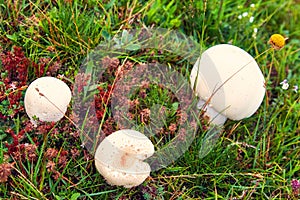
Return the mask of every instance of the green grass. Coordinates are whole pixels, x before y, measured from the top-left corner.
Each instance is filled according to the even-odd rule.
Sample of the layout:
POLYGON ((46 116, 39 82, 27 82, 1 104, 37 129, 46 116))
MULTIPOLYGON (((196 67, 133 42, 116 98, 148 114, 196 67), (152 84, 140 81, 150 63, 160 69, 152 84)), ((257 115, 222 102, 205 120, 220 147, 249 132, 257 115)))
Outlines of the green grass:
MULTIPOLYGON (((22 130, 28 121, 26 113, 22 109, 13 117, 0 121, 0 163, 9 162, 15 164, 7 182, 0 183, 0 199, 185 199, 300 199, 292 190, 290 183, 292 179, 300 179, 300 113, 299 94, 291 90, 294 85, 300 86, 300 32, 299 28, 300 4, 297 0, 256 1, 250 2, 245 0, 179 1, 154 0, 148 1, 107 1, 87 0, 83 3, 79 1, 24 1, 0 0, 0 50, 11 51, 13 46, 21 46, 26 57, 39 64, 42 58, 51 58, 46 67, 57 61, 61 66, 55 75, 64 75, 67 84, 72 85, 87 54, 104 41, 110 41, 114 36, 122 33, 124 29, 128 30, 150 27, 174 29, 192 38, 200 44, 202 51, 214 45, 222 43, 231 43, 244 49, 255 57, 265 77, 270 76, 266 86, 267 95, 257 112, 249 118, 239 121, 227 121, 218 141, 210 153, 203 158, 199 159, 199 153, 205 132, 205 127, 198 131, 189 149, 177 160, 166 167, 152 173, 150 177, 140 186, 130 189, 108 185, 95 168, 93 158, 86 149, 82 148, 80 138, 75 135, 80 131, 65 118, 53 126, 30 130, 19 143, 37 144, 36 157, 33 161, 29 159, 15 160, 7 156, 6 142, 11 143, 13 139, 7 132, 8 127, 17 133, 22 130), (289 38, 285 47, 279 51, 269 51, 265 54, 259 55, 270 47, 268 43, 269 37, 276 32, 289 38), (50 159, 45 157, 48 148, 55 148, 59 155, 53 158, 58 176, 54 178, 55 172, 48 172, 50 159), (280 84, 286 78, 291 86, 288 90, 283 90, 280 84), (69 151, 63 162, 64 151, 69 151), (77 149, 79 155, 71 157, 77 149), (254 16, 253 23, 248 21, 254 16), (247 16, 238 18, 247 12, 247 16)), ((189 75, 193 65, 185 59, 186 55, 175 55, 170 52, 161 53, 156 49, 141 50, 124 52, 118 56, 120 63, 127 62, 133 65, 154 60, 170 66, 185 77, 189 75)), ((136 109, 136 113, 155 104, 163 104, 168 110, 168 120, 164 127, 168 132, 168 126, 176 120, 172 112, 176 106, 175 99, 170 99, 170 91, 161 89, 154 84, 136 109)), ((9 103, 6 99, 1 102, 0 112, 9 117, 9 103)), ((0 63, 1 76, 0 81, 0 91, 7 95, 10 91, 2 85, 5 73, 0 63)), ((28 84, 36 78, 33 66, 29 66, 28 84)), ((106 77, 102 86, 106 90, 108 84, 113 84, 115 77, 106 77)), ((106 119, 111 115, 111 110, 104 106, 106 119)), ((143 124, 141 117, 136 115, 136 123, 143 124)), ((166 142, 173 139, 166 136, 162 136, 166 142)), ((71 116, 71 106, 66 116, 71 116)), ((135 98, 139 98, 137 90, 135 98)))

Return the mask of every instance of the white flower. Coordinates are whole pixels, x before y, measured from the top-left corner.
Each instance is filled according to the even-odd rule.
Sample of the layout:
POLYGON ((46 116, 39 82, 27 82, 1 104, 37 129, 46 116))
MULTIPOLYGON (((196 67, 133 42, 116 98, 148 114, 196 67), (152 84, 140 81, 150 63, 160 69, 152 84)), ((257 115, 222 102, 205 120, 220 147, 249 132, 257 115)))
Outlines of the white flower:
POLYGON ((294 85, 293 87, 293 91, 297 93, 298 91, 298 85, 294 85))
POLYGON ((15 83, 11 83, 10 86, 11 89, 13 90, 17 89, 16 84, 15 83))
POLYGON ((244 17, 248 16, 248 12, 245 12, 241 15, 244 17))
POLYGON ((254 21, 254 17, 252 15, 249 20, 250 24, 251 23, 254 21))
POLYGON ((255 40, 256 39, 258 30, 259 29, 255 28, 254 27, 252 36, 255 40))
POLYGON ((287 80, 288 79, 285 79, 279 84, 282 85, 282 89, 287 90, 289 88, 289 84, 287 80))

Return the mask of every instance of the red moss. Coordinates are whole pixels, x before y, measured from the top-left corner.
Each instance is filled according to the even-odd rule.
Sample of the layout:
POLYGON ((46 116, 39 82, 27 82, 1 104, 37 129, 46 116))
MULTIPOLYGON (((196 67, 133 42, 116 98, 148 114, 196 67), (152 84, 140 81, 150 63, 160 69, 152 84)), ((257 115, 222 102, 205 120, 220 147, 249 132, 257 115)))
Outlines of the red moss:
POLYGON ((8 100, 9 104, 7 106, 7 110, 10 112, 4 113, 0 113, 0 119, 7 120, 8 117, 14 117, 18 113, 24 110, 24 107, 21 102, 22 96, 22 91, 27 87, 28 77, 29 77, 28 72, 31 68, 34 70, 36 77, 40 77, 46 73, 53 74, 60 68, 60 64, 57 62, 52 63, 48 68, 47 73, 46 68, 51 60, 50 58, 40 58, 39 65, 31 61, 25 55, 21 47, 14 46, 12 51, 0 51, 0 57, 3 67, 3 72, 4 72, 0 78, 0 80, 4 83, 4 87, 0 87, 0 101, 8 100))
POLYGON ((114 118, 110 117, 106 120, 105 121, 102 127, 102 132, 103 132, 105 136, 107 136, 116 131, 117 131, 116 124, 114 120, 114 118))
POLYGON ((58 154, 58 150, 54 148, 48 148, 46 151, 44 156, 49 160, 52 160, 54 157, 55 159, 58 154))
POLYGON ((8 149, 8 153, 11 154, 14 152, 19 150, 19 143, 24 137, 25 133, 27 133, 33 130, 33 128, 32 124, 28 121, 27 120, 24 124, 24 128, 22 129, 17 133, 15 133, 15 131, 10 128, 9 128, 5 131, 12 137, 13 141, 11 144, 6 144, 6 146, 8 149))
POLYGON ((12 164, 8 163, 3 163, 1 164, 0 165, 0 183, 6 182, 8 178, 9 175, 11 174, 12 164))
POLYGON ((51 130, 52 134, 58 134, 58 132, 59 132, 57 128, 54 128, 54 127, 56 123, 54 122, 40 122, 39 126, 35 129, 37 130, 36 134, 48 134, 51 130))
POLYGON ((24 53, 20 47, 13 46, 13 52, 7 51, 9 52, 6 52, 0 53, 0 56, 4 70, 8 72, 8 76, 4 79, 4 83, 8 86, 10 82, 16 81, 22 86, 26 84, 28 76, 28 68, 30 65, 30 61, 29 59, 25 57, 24 53))
POLYGON ((107 88, 106 88, 99 86, 98 89, 99 93, 98 94, 94 96, 94 100, 96 112, 97 119, 101 121, 104 116, 105 113, 107 108, 110 105, 111 101, 110 103, 113 87, 110 85, 108 85, 107 88))
POLYGON ((67 157, 68 159, 68 154, 69 154, 67 150, 61 150, 61 151, 58 158, 58 163, 63 169, 67 164, 68 160, 67 157))
POLYGON ((36 153, 37 145, 33 144, 30 144, 26 143, 24 144, 20 144, 15 147, 15 151, 12 152, 11 155, 15 160, 22 162, 26 160, 32 161, 36 161, 37 157, 37 151, 36 153))
POLYGON ((75 87, 73 91, 75 94, 80 94, 82 93, 85 86, 87 86, 87 82, 90 80, 91 76, 84 73, 78 73, 75 78, 75 85, 76 89, 75 87))

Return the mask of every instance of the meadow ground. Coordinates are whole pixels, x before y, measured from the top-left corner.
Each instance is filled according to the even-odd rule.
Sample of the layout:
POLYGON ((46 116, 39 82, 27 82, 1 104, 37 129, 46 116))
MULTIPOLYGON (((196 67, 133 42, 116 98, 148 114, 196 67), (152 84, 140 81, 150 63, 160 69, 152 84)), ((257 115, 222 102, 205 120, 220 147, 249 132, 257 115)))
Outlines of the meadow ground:
MULTIPOLYGON (((300 110, 298 85, 300 85, 300 4, 299 0, 253 1, 240 0, 182 1, 152 0, 112 1, 84 0, 84 2, 67 0, 50 1, 0 0, 0 100, 0 199, 175 199, 300 199, 300 110), (130 39, 130 30, 154 29, 172 30, 186 36, 199 45, 199 57, 203 51, 216 44, 227 43, 240 47, 255 57, 265 77, 266 96, 256 113, 249 118, 238 121, 227 120, 223 129, 206 157, 198 154, 203 151, 202 145, 208 130, 204 119, 197 119, 198 130, 194 139, 186 152, 167 166, 151 173, 144 183, 130 189, 109 185, 97 171, 94 164, 94 158, 82 144, 81 136, 82 130, 75 124, 81 119, 71 111, 80 107, 73 98, 65 117, 57 123, 42 123, 33 128, 24 109, 24 95, 29 83, 41 76, 51 76, 58 77, 74 89, 74 85, 84 87, 87 83, 83 72, 90 70, 89 65, 82 64, 89 53, 97 47, 104 52, 98 45, 112 41, 119 44, 130 39), (268 43, 270 36, 276 33, 280 34, 287 38, 285 46, 280 50, 273 50, 268 43)), ((97 110, 93 119, 101 123, 103 137, 122 127, 114 119, 111 99, 115 82, 134 67, 146 63, 161 63, 176 71, 188 80, 193 65, 188 47, 176 49, 173 43, 166 47, 157 46, 143 47, 135 44, 127 46, 123 52, 114 52, 114 56, 106 57, 100 61, 108 66, 95 88, 95 103, 97 110)), ((150 123, 151 115, 149 108, 153 105, 163 105, 166 111, 164 122, 159 132, 151 138, 157 149, 162 147, 173 139, 179 124, 180 106, 176 101, 176 95, 169 90, 158 84, 143 83, 142 87, 131 96, 130 118, 142 127, 150 123)))

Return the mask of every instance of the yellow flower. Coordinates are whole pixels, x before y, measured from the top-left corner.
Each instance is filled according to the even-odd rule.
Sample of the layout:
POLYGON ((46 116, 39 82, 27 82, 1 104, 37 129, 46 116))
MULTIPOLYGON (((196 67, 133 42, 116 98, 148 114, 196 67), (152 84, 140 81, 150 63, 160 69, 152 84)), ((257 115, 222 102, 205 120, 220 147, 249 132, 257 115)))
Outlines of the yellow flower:
POLYGON ((285 39, 282 35, 278 34, 273 34, 270 38, 268 43, 271 44, 272 48, 276 49, 274 50, 279 50, 284 47, 286 38, 285 39))

